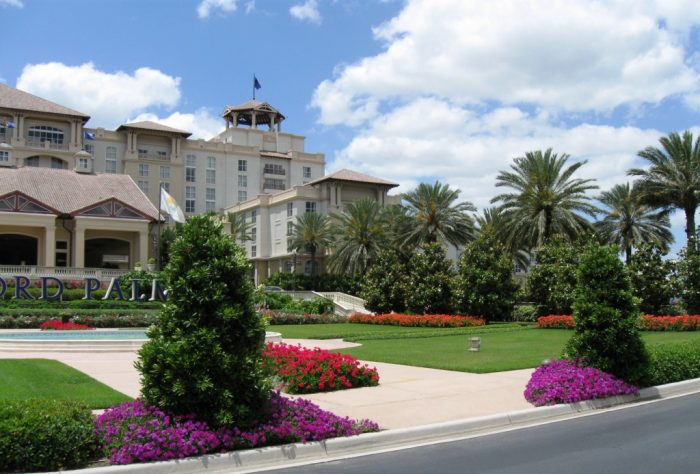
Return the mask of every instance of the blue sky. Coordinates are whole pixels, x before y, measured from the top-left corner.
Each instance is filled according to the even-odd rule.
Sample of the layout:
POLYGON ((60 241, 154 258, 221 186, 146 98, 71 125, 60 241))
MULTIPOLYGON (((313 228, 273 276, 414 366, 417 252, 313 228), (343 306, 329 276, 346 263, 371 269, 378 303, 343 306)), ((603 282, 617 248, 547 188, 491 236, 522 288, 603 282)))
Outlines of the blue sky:
MULTIPOLYGON (((92 115, 89 125, 110 128, 130 120, 155 119, 207 138, 223 127, 218 115, 225 105, 241 103, 251 98, 253 73, 263 85, 256 97, 271 103, 287 116, 283 130, 307 136, 307 151, 326 153, 329 172, 344 167, 396 181, 404 192, 422 181, 439 179, 462 190, 462 197, 483 208, 496 193, 495 176, 523 152, 550 147, 577 160, 588 160, 578 176, 596 178, 602 190, 628 180, 626 169, 645 164, 635 156, 639 149, 657 144, 659 136, 688 129, 700 134, 700 9, 690 0, 621 0, 605 2, 582 0, 494 0, 489 2, 461 0, 253 0, 104 1, 0 0, 0 28, 3 33, 0 67, 1 81, 92 115)), ((683 218, 679 213, 673 217, 674 233, 682 243, 683 218)))

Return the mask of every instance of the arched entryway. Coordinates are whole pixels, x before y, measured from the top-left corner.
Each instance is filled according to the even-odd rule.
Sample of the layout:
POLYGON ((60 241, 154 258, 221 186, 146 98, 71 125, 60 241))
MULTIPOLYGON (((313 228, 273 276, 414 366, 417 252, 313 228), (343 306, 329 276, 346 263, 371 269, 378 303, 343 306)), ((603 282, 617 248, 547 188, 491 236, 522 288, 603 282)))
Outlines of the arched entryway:
POLYGON ((38 257, 38 238, 19 234, 0 234, 0 264, 7 265, 37 265, 38 257))
POLYGON ((114 268, 129 269, 130 242, 125 240, 110 238, 93 238, 85 241, 85 267, 94 268, 114 268))

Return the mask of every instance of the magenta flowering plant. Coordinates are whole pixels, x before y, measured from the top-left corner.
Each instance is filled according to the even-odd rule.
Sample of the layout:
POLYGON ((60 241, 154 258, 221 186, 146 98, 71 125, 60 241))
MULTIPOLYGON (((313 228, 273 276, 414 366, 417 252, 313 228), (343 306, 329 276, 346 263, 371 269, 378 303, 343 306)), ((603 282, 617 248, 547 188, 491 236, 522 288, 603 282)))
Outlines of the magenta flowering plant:
POLYGON ((591 367, 586 367, 579 362, 568 360, 556 360, 540 366, 536 369, 527 385, 524 395, 527 401, 537 406, 569 403, 618 395, 632 394, 637 392, 638 388, 628 384, 612 375, 591 367))
POLYGON ((231 426, 214 430, 205 423, 196 421, 196 416, 174 417, 154 407, 146 406, 142 401, 126 402, 107 410, 96 419, 95 428, 101 447, 112 464, 124 464, 175 459, 204 454, 287 443, 317 441, 340 436, 350 436, 379 430, 378 424, 368 420, 353 420, 347 417, 340 417, 322 409, 308 400, 300 399, 293 400, 283 397, 278 393, 272 393, 269 416, 245 431, 231 426))

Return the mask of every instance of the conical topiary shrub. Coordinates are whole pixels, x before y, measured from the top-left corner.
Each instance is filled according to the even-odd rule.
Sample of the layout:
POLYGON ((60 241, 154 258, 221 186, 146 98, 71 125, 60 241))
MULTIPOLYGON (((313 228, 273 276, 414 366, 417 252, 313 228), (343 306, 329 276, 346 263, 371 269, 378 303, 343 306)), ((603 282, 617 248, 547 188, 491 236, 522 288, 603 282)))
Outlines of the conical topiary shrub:
POLYGON ((170 261, 164 271, 164 281, 168 291, 168 300, 157 319, 157 323, 147 332, 150 340, 141 348, 136 366, 141 373, 142 396, 147 403, 176 414, 196 414, 197 418, 214 426, 229 425, 245 426, 261 413, 269 393, 269 385, 261 369, 261 354, 264 344, 265 329, 262 321, 254 310, 252 297, 253 287, 249 277, 249 266, 244 252, 210 215, 190 217, 170 249, 170 261))

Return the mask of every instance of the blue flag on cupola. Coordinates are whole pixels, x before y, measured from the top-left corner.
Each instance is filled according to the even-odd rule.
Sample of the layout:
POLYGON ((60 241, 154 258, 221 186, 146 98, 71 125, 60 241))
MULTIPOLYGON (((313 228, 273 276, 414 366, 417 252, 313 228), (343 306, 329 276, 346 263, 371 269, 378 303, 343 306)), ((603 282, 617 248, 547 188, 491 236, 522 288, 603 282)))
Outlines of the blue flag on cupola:
POLYGON ((7 121, 5 125, 6 125, 6 128, 16 128, 15 123, 11 121, 7 121))
POLYGON ((255 90, 261 89, 261 85, 257 78, 254 75, 254 89, 257 89, 255 90))
POLYGON ((95 134, 87 131, 84 131, 84 138, 87 140, 96 140, 95 134))

